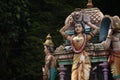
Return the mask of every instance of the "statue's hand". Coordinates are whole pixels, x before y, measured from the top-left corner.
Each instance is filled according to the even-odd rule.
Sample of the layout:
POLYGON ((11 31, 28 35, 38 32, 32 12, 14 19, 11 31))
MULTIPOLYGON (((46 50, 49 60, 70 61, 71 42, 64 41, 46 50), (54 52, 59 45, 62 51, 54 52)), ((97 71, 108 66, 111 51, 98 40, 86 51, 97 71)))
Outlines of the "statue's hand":
POLYGON ((111 36, 113 32, 114 31, 110 28, 108 32, 108 37, 112 37, 111 36))
POLYGON ((90 20, 89 16, 84 14, 83 17, 83 19, 82 19, 84 23, 90 22, 90 20))
POLYGON ((75 25, 75 22, 71 16, 68 21, 68 23, 71 27, 71 25, 75 25))

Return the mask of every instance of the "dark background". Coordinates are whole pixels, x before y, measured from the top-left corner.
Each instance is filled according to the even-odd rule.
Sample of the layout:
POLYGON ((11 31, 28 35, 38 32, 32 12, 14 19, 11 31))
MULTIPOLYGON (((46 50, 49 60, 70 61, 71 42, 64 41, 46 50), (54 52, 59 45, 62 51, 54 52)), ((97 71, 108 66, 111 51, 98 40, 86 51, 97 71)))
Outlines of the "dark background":
POLYGON ((116 15, 120 16, 120 9, 119 0, 93 0, 93 2, 94 6, 98 7, 103 13, 109 15, 113 16, 116 15))

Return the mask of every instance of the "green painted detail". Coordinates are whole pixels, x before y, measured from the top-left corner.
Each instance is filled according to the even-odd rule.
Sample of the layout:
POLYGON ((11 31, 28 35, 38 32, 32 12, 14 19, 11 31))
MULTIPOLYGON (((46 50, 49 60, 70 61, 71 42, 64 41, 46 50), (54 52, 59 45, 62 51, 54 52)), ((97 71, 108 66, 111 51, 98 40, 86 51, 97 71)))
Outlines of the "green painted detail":
POLYGON ((116 76, 113 76, 113 78, 118 79, 116 78, 120 78, 120 75, 116 76))
MULTIPOLYGON (((91 57, 91 62, 93 63, 98 62, 102 62, 107 61, 107 57, 91 57)), ((68 59, 66 60, 58 60, 58 64, 61 65, 61 64, 64 65, 68 65, 72 64, 72 59, 68 59)))
POLYGON ((65 33, 69 35, 73 35, 74 34, 74 30, 67 30, 65 33))
POLYGON ((107 61, 107 57, 91 57, 91 62, 94 62, 92 63, 96 62, 100 62, 107 61))
POLYGON ((59 65, 64 64, 62 65, 67 65, 72 64, 72 59, 67 59, 69 60, 59 60, 58 63, 59 65))

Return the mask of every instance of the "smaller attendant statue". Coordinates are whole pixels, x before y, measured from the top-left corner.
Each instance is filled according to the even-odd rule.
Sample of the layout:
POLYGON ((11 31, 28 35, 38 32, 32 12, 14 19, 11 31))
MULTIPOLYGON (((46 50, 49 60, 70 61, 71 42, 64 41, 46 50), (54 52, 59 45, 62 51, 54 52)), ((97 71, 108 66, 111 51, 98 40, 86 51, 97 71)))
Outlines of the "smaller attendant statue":
POLYGON ((56 64, 56 59, 53 55, 54 49, 54 45, 51 39, 51 37, 49 33, 46 38, 46 40, 44 44, 45 60, 45 65, 43 74, 44 72, 44 76, 47 76, 43 78, 46 78, 43 80, 57 80, 55 79, 57 75, 56 64))
MULTIPOLYGON (((102 21, 101 23, 100 32, 100 36, 99 34, 100 40, 101 43, 92 44, 94 45, 94 49, 96 49, 93 51, 100 51, 100 53, 94 55, 99 55, 103 56, 109 53, 110 54, 106 56, 110 56, 108 58, 108 60, 110 67, 113 79, 116 80, 120 80, 120 18, 117 16, 113 16, 105 15, 105 16, 102 21), (99 50, 97 50, 97 46, 101 47, 100 48, 102 47, 101 51, 99 50)), ((104 76, 104 80, 108 80, 108 72, 107 75, 105 71, 104 76)), ((102 67, 103 67, 107 66, 105 67, 108 68, 108 65, 104 65, 102 63, 102 67)), ((104 68, 103 72, 105 70, 104 68)))
POLYGON ((120 80, 120 18, 117 16, 113 16, 112 19, 113 22, 112 23, 113 32, 112 36, 109 36, 107 37, 111 39, 111 48, 109 60, 110 65, 112 73, 114 80, 120 80))

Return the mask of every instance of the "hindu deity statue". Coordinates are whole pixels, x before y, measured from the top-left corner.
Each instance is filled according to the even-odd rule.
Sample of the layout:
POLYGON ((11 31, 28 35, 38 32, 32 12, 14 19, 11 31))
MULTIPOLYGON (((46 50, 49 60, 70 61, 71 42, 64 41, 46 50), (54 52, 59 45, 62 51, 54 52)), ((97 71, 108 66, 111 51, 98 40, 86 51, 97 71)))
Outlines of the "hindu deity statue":
POLYGON ((43 76, 44 74, 43 80, 56 80, 57 73, 56 64, 56 59, 54 55, 53 56, 54 50, 54 43, 52 41, 50 34, 48 34, 46 38, 46 40, 44 44, 45 60, 45 65, 44 70, 43 74, 44 72, 43 76))
POLYGON ((110 18, 111 22, 112 29, 113 31, 112 36, 109 36, 109 37, 111 40, 111 44, 110 49, 111 47, 109 59, 108 60, 110 64, 111 70, 114 80, 120 80, 120 18, 118 16, 114 16, 110 18))
POLYGON ((71 18, 69 19, 67 24, 64 25, 66 26, 63 26, 60 30, 61 35, 66 39, 70 41, 70 44, 73 50, 74 54, 73 58, 72 69, 71 80, 89 80, 89 77, 91 65, 90 59, 86 51, 85 50, 86 43, 98 32, 98 27, 90 22, 88 18, 85 18, 87 17, 79 14, 78 15, 76 14, 80 12, 78 11, 76 11, 74 15, 75 19, 73 18, 71 18), (71 36, 66 34, 65 32, 71 25, 75 27, 72 28, 74 28, 75 34, 71 36), (83 23, 90 26, 91 29, 92 27, 93 31, 92 30, 89 34, 85 34, 84 30, 85 31, 83 23), (82 18, 79 20, 77 19, 82 18))

